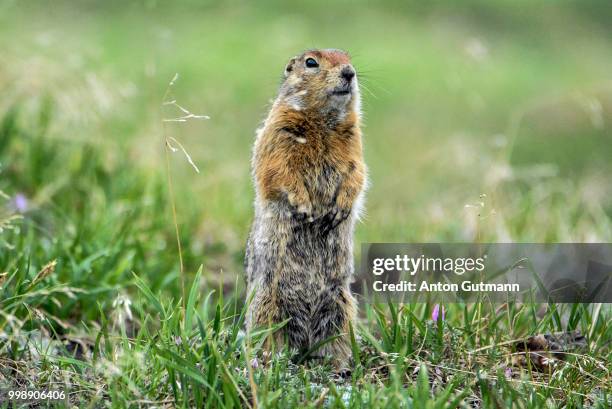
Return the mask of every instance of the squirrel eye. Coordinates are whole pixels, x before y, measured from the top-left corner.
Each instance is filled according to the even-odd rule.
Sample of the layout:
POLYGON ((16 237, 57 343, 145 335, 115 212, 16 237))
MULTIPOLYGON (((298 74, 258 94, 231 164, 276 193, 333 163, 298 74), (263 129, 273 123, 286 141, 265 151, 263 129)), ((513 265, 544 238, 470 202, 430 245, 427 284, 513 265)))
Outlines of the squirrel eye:
POLYGON ((311 68, 315 68, 319 66, 319 65, 316 60, 312 58, 307 58, 305 62, 306 67, 311 68))

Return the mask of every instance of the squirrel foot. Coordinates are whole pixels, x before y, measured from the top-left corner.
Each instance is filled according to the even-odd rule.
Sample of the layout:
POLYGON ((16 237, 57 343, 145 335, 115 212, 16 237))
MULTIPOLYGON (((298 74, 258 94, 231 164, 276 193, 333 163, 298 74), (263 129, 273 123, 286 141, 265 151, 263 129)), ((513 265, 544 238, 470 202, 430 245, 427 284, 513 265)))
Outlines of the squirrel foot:
POLYGON ((314 221, 313 212, 311 206, 300 205, 302 206, 291 206, 290 210, 292 219, 299 223, 306 222, 310 222, 314 221))
POLYGON ((297 195, 293 194, 288 194, 287 198, 289 205, 291 217, 298 222, 305 222, 303 221, 311 222, 314 220, 313 213, 313 209, 310 201, 306 199, 298 200, 297 195))
POLYGON ((348 218, 351 213, 351 208, 347 209, 341 208, 336 205, 332 209, 332 210, 323 217, 322 221, 323 229, 323 233, 326 234, 337 227, 341 223, 348 218))

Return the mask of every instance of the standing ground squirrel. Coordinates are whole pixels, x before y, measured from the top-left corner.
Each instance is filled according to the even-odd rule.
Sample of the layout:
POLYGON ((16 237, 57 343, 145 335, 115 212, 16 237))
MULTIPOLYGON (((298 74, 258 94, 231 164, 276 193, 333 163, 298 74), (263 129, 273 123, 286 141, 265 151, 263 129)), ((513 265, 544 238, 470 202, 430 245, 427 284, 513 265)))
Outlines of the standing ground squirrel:
POLYGON ((284 77, 278 96, 261 128, 257 132, 252 161, 252 169, 255 188, 255 216, 247 244, 245 262, 249 294, 252 298, 247 317, 247 328, 263 327, 289 320, 273 337, 276 346, 288 341, 289 347, 305 352, 321 341, 338 336, 317 351, 316 357, 331 356, 338 367, 347 365, 350 357, 349 328, 356 315, 356 303, 350 291, 350 284, 353 273, 353 234, 355 221, 360 210, 366 177, 366 168, 363 160, 360 124, 360 97, 355 71, 346 52, 334 49, 308 50, 291 59, 285 68, 284 77))

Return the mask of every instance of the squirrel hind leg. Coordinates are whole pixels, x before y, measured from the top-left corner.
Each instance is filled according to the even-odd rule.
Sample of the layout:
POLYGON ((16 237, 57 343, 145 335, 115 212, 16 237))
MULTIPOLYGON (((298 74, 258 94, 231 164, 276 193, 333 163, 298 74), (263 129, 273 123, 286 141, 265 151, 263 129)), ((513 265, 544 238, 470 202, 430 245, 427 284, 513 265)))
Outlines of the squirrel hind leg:
POLYGON ((349 327, 354 324, 356 313, 355 300, 347 289, 341 291, 337 297, 324 299, 320 301, 318 310, 315 314, 312 344, 323 341, 331 337, 337 337, 326 343, 317 351, 316 355, 322 357, 331 357, 337 370, 346 369, 350 363, 351 353, 349 327))
POLYGON ((254 300, 255 302, 251 304, 252 314, 251 320, 247 324, 252 328, 269 328, 284 321, 286 317, 290 317, 284 325, 268 335, 263 347, 267 352, 279 351, 285 346, 292 349, 300 350, 308 347, 311 337, 307 318, 308 314, 303 305, 286 304, 266 291, 259 299, 254 300))

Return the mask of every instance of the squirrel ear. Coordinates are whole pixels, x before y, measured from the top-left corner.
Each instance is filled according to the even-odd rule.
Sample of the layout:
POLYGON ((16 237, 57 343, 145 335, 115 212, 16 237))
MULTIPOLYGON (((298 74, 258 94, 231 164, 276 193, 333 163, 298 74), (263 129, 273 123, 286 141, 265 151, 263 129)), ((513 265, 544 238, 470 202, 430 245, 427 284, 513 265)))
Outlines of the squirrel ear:
POLYGON ((284 77, 287 77, 292 70, 297 58, 298 57, 294 57, 290 59, 290 60, 287 64, 284 71, 284 77))

